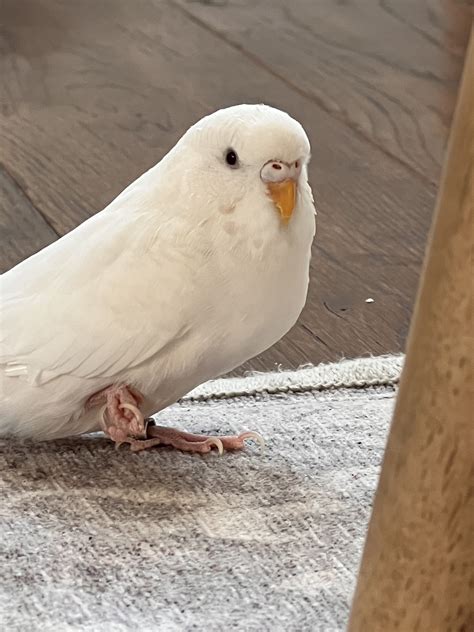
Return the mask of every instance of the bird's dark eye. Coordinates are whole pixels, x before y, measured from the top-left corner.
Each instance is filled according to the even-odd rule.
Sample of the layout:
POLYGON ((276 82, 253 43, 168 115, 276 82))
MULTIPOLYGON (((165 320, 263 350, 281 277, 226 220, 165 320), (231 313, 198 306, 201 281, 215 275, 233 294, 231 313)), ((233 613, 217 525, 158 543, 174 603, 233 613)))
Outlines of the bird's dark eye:
POLYGON ((238 161, 238 157, 235 151, 231 149, 229 149, 226 153, 225 159, 228 165, 233 167, 237 166, 238 161))

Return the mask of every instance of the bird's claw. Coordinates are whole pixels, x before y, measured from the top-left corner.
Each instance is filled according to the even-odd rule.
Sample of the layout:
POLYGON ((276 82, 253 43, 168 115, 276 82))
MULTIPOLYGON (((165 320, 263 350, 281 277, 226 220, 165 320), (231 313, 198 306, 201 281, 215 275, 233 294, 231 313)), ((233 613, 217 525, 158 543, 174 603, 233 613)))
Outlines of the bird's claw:
POLYGON ((211 446, 215 446, 217 449, 220 456, 224 455, 224 447, 222 441, 217 437, 209 437, 202 443, 211 446))
POLYGON ((119 408, 129 410, 133 412, 137 420, 137 421, 142 420, 143 420, 143 416, 141 412, 137 406, 126 402, 124 402, 119 405, 119 408))
POLYGON ((104 432, 107 432, 107 421, 108 417, 107 413, 108 405, 106 404, 100 409, 99 418, 100 424, 104 432))

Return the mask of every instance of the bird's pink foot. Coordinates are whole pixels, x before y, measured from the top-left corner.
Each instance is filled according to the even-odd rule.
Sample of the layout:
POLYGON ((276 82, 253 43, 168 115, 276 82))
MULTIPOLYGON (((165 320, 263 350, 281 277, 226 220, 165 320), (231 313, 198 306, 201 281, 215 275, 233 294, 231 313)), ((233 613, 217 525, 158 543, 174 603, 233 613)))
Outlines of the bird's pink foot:
POLYGON ((128 439, 127 442, 130 443, 132 451, 141 451, 159 445, 169 446, 187 452, 193 452, 202 454, 210 452, 213 447, 217 449, 220 455, 227 450, 239 450, 245 447, 245 441, 249 439, 257 441, 263 448, 265 444, 263 439, 257 432, 245 432, 239 435, 223 436, 209 436, 193 434, 173 428, 154 425, 149 425, 147 429, 147 439, 143 440, 128 439))
POLYGON ((144 398, 140 394, 130 387, 125 385, 118 386, 111 386, 97 393, 90 398, 87 403, 88 408, 103 404, 100 414, 100 422, 103 429, 117 445, 117 446, 124 442, 128 442, 131 438, 135 439, 146 439, 148 420, 145 419, 139 408, 144 398))
POLYGON ((264 448, 264 439, 256 432, 244 432, 239 435, 218 437, 193 434, 172 428, 154 425, 153 420, 145 419, 140 410, 140 406, 143 401, 143 397, 131 387, 124 385, 109 387, 92 396, 87 403, 87 408, 95 407, 101 405, 100 420, 103 429, 115 443, 117 447, 124 443, 129 443, 132 451, 136 452, 145 450, 158 445, 173 447, 183 451, 204 454, 210 452, 212 448, 216 448, 220 454, 227 450, 239 450, 244 448, 246 440, 250 439, 256 441, 264 448))

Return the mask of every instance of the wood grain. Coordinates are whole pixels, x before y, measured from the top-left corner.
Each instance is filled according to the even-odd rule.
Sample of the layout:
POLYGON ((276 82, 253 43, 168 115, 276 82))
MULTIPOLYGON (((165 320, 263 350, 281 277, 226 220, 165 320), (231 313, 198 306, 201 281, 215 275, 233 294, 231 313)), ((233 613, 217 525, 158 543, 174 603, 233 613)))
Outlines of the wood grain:
POLYGON ((342 3, 326 0, 316 2, 279 0, 216 2, 178 0, 182 9, 287 84, 289 90, 296 90, 386 152, 413 168, 416 172, 432 181, 437 182, 449 126, 470 23, 468 2, 440 2, 436 0, 348 0, 342 3))
POLYGON ((463 83, 454 120, 446 166, 408 345, 406 361, 370 525, 349 627, 350 632, 373 630, 396 631, 467 632, 474 629, 474 505, 472 500, 474 427, 473 423, 474 385, 473 273, 472 258, 474 238, 474 41, 473 36, 466 60, 463 83))
MULTIPOLYGON (((298 325, 275 347, 242 368, 266 369, 361 355, 400 351, 404 344, 435 193, 436 161, 417 150, 416 166, 385 144, 385 140, 360 132, 353 123, 295 84, 300 62, 313 52, 313 71, 329 74, 344 95, 354 92, 354 81, 338 68, 328 69, 315 44, 310 47, 303 36, 288 40, 279 2, 272 4, 271 22, 281 35, 279 46, 287 52, 277 73, 255 55, 252 30, 262 14, 259 2, 243 13, 238 2, 219 7, 190 3, 114 0, 3 0, 0 43, 0 159, 34 208, 58 234, 63 234, 104 206, 142 172, 161 158, 194 120, 215 109, 238 102, 266 102, 289 111, 305 125, 314 148, 310 175, 318 209, 318 237, 314 248, 308 304, 298 325), (250 34, 242 43, 229 43, 202 12, 221 11, 220 29, 250 34)), ((412 83, 423 93, 425 84, 416 82, 434 45, 430 39, 444 37, 439 21, 427 21, 415 10, 415 22, 431 36, 405 39, 411 50, 412 83)), ((324 6, 331 37, 344 41, 352 23, 354 6, 379 20, 379 4, 344 2, 324 6)), ((438 47, 450 69, 447 82, 435 80, 424 99, 450 116, 445 94, 455 95, 455 64, 464 42, 459 37, 446 48, 438 47)), ((351 46, 356 50, 365 42, 362 31, 365 23, 368 38, 375 28, 359 17, 351 46)), ((295 2, 306 22, 319 29, 310 0, 295 2)), ((22 239, 17 258, 29 256, 37 247, 34 239, 28 244, 22 239)), ((439 143, 444 143, 444 126, 427 126, 439 143)), ((363 49, 359 57, 378 59, 382 53, 363 49)), ((4 270, 15 261, 0 254, 0 264, 4 270)), ((411 92, 398 86, 400 103, 411 92)), ((363 73, 359 60, 351 72, 363 73)), ((385 53, 389 59, 394 54, 392 45, 385 53)), ((268 54, 273 58, 274 50, 269 42, 268 54)), ((396 108, 390 116, 398 121, 396 108)), ((347 59, 359 58, 346 52, 347 59)))
POLYGON ((0 168, 0 231, 1 257, 6 269, 23 259, 25 251, 36 252, 55 240, 59 237, 32 205, 21 189, 7 172, 0 168))

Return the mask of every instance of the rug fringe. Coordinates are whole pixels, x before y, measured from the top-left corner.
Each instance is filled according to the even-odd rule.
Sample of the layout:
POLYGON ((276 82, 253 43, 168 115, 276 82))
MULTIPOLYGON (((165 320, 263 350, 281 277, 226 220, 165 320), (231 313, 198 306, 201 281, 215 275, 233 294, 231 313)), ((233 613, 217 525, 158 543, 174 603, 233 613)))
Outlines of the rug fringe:
POLYGON ((204 383, 183 397, 181 401, 204 401, 214 399, 223 399, 257 395, 261 393, 273 394, 300 393, 315 391, 382 386, 393 386, 398 384, 405 356, 401 354, 362 358, 350 360, 345 359, 337 363, 321 364, 317 366, 305 365, 294 371, 256 372, 244 377, 232 378, 221 378, 204 383))

